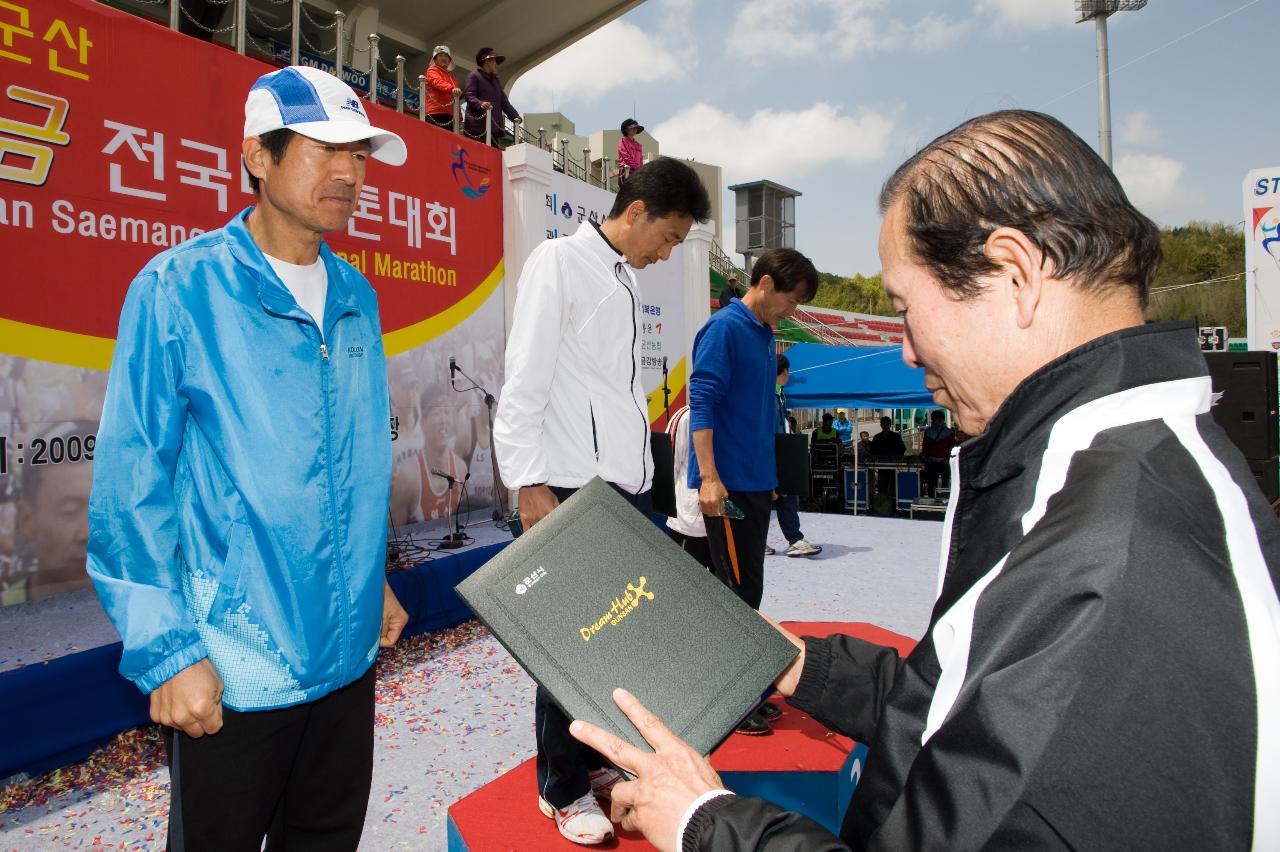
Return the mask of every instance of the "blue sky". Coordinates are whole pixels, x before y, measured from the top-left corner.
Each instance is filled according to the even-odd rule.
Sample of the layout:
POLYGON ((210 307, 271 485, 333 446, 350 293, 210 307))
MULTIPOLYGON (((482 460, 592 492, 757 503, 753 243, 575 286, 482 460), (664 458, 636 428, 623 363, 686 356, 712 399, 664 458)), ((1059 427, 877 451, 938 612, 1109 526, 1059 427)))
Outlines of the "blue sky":
MULTIPOLYGON (((559 110, 585 132, 617 125, 632 112, 662 144, 662 153, 720 164, 726 185, 765 177, 797 189, 797 245, 823 270, 847 275, 878 272, 876 195, 885 177, 918 147, 969 117, 1000 108, 1034 108, 1057 116, 1097 147, 1095 25, 1077 24, 1071 0, 650 0, 524 75, 512 89, 512 103, 522 111, 559 110)), ((1280 164, 1280 112, 1270 85, 1280 28, 1278 0, 1152 0, 1144 10, 1117 14, 1109 20, 1113 146, 1116 171, 1136 205, 1162 225, 1180 225, 1192 219, 1236 223, 1242 219, 1241 182, 1250 169, 1280 164)), ((725 227, 726 249, 732 250, 732 227, 725 227)), ((732 217, 728 193, 723 208, 732 217)))

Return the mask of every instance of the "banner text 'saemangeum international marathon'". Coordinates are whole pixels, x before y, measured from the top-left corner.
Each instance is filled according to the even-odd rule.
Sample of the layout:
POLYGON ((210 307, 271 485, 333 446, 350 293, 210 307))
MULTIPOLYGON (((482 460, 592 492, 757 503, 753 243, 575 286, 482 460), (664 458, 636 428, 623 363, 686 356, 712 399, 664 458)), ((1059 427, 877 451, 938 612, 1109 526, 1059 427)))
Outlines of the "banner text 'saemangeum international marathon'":
MULTIPOLYGON (((0 107, 0 219, 6 280, 0 305, 0 594, 5 604, 23 602, 29 578, 43 570, 76 577, 53 592, 82 586, 87 506, 96 433, 121 303, 131 280, 152 256, 190 237, 221 226, 253 201, 240 156, 245 91, 270 66, 87 0, 14 0, 0 4, 0 65, 5 85, 0 107)), ((391 518, 395 524, 443 517, 448 511, 447 483, 429 474, 431 468, 469 474, 470 503, 485 517, 496 496, 482 396, 450 389, 447 359, 452 356, 495 394, 501 383, 504 327, 501 162, 497 151, 372 105, 379 123, 401 134, 410 149, 407 165, 393 169, 371 160, 360 201, 346 231, 329 235, 328 243, 366 274, 378 294, 394 404, 388 418, 395 460, 391 518)))

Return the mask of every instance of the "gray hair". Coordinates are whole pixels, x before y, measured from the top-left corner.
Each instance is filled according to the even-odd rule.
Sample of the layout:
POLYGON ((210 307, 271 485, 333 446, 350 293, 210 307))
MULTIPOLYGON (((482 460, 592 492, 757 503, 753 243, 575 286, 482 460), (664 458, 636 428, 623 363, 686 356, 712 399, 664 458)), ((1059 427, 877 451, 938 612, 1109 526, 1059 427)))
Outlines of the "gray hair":
POLYGON ((901 198, 911 253, 947 288, 961 298, 973 298, 983 289, 978 279, 999 269, 985 253, 985 241, 996 228, 1011 227, 1021 231, 1040 249, 1056 277, 1070 280, 1085 290, 1102 293, 1121 287, 1130 287, 1143 307, 1162 256, 1157 227, 1130 203, 1113 172, 1087 144, 1057 119, 1037 112, 1009 109, 971 119, 936 139, 901 165, 883 186, 879 201, 882 214, 901 198))

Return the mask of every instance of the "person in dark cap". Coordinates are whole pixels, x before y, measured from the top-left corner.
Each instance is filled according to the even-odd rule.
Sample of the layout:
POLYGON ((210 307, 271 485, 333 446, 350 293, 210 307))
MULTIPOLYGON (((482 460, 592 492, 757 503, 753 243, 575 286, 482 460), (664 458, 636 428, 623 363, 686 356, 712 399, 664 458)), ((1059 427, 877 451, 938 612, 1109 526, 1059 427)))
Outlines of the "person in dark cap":
POLYGON ((719 308, 726 308, 734 298, 741 298, 744 293, 736 276, 730 276, 720 293, 718 305, 719 308))
POLYGON ((505 149, 516 137, 506 129, 506 118, 519 122, 520 115, 507 98, 497 71, 498 66, 505 61, 505 57, 489 47, 483 47, 476 55, 476 68, 467 77, 464 88, 466 107, 464 129, 472 138, 483 139, 485 132, 486 117, 492 126, 491 145, 505 149))
POLYGON ((643 150, 641 144, 636 137, 645 129, 633 118, 629 118, 622 122, 620 129, 621 135, 618 144, 618 171, 620 184, 626 181, 631 173, 643 166, 643 150))

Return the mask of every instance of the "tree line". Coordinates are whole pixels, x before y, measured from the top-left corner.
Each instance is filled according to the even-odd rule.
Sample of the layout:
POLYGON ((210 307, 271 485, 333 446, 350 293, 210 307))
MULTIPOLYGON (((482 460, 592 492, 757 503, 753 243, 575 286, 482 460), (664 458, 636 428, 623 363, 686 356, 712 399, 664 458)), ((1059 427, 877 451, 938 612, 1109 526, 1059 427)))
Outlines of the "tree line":
MULTIPOLYGON (((1239 226, 1193 221, 1184 226, 1162 228, 1160 232, 1163 260, 1151 290, 1147 312, 1147 319, 1160 321, 1180 319, 1192 320, 1203 326, 1226 326, 1230 337, 1244 337, 1246 332, 1245 316, 1244 236, 1239 226), (1175 289, 1163 289, 1219 278, 1229 278, 1219 282, 1175 289)), ((831 273, 819 272, 820 289, 812 305, 853 312, 889 316, 895 313, 891 303, 884 294, 880 274, 846 277, 831 273)))

